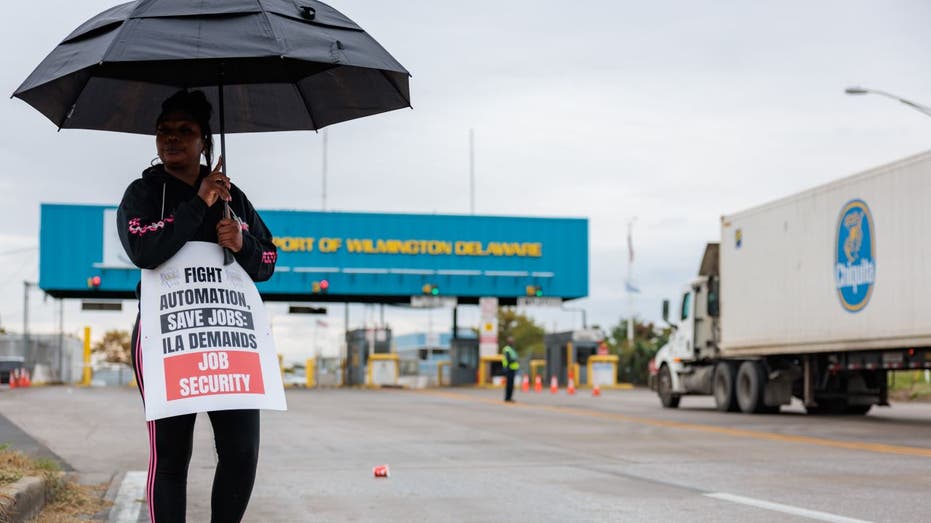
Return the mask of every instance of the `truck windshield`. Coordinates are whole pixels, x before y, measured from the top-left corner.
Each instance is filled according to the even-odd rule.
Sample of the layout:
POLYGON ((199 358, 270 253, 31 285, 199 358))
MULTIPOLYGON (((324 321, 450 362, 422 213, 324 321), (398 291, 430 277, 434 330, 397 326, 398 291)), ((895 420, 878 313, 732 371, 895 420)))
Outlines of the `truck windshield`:
POLYGON ((683 295, 681 313, 681 320, 686 320, 689 318, 691 305, 691 299, 692 293, 687 293, 683 295))

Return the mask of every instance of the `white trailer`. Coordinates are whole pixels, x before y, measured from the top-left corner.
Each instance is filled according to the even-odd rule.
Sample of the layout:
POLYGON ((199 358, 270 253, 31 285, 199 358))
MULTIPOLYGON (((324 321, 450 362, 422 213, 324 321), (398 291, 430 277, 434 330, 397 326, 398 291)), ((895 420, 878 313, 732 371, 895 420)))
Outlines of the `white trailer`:
MULTIPOLYGON (((673 314, 674 334, 653 360, 657 374, 654 384, 664 407, 676 407, 684 394, 713 394, 720 411, 771 412, 798 396, 810 412, 864 414, 874 405, 887 405, 887 371, 931 368, 931 181, 931 151, 722 218, 720 243, 708 244, 697 279, 686 286, 673 314)), ((670 321, 669 301, 664 303, 664 319, 670 321)))

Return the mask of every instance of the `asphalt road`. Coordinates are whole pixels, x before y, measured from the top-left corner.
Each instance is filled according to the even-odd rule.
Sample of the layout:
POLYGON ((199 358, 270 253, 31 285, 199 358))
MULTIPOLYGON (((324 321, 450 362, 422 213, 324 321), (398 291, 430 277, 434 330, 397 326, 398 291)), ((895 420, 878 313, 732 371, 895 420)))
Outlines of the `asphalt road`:
MULTIPOLYGON (((581 389, 577 395, 520 393, 516 404, 503 404, 500 389, 436 389, 426 391, 374 390, 291 390, 288 394, 289 411, 262 413, 262 446, 257 482, 245 520, 252 522, 333 521, 453 521, 476 522, 525 521, 680 521, 753 522, 776 521, 928 521, 931 507, 931 404, 897 404, 862 417, 806 416, 797 405, 776 416, 716 413, 709 398, 684 398, 678 410, 663 410, 649 390, 605 391, 598 399, 581 389), (374 479, 372 467, 387 463, 391 478, 374 479)), ((129 389, 52 387, 0 391, 0 414, 34 439, 34 448, 48 448, 80 473, 85 482, 110 482, 124 509, 114 511, 112 521, 136 521, 140 515, 138 484, 144 482, 147 463, 146 431, 138 392, 129 389)), ((209 520, 209 495, 215 461, 209 420, 199 417, 189 483, 188 521, 209 520)), ((0 443, 7 437, 0 423, 0 443)))

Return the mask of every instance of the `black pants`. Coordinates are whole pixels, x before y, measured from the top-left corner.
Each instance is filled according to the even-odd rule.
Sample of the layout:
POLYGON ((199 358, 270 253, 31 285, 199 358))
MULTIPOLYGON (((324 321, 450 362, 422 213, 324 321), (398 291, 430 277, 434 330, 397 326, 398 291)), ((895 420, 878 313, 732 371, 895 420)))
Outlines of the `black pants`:
MULTIPOLYGON (((217 459, 211 499, 211 523, 235 523, 242 519, 250 498, 254 482, 258 457, 260 427, 258 410, 229 410, 208 412, 213 430, 217 459)), ((168 522, 184 522, 186 515, 186 494, 188 469, 192 451, 196 413, 147 422, 150 453, 146 495, 150 519, 153 523, 168 522)), ((139 320, 137 316, 132 336, 133 343, 132 362, 139 388, 145 400, 142 371, 141 341, 139 337, 139 320)))
POLYGON ((512 399, 516 371, 511 369, 505 369, 506 382, 505 397, 505 401, 511 401, 512 399))

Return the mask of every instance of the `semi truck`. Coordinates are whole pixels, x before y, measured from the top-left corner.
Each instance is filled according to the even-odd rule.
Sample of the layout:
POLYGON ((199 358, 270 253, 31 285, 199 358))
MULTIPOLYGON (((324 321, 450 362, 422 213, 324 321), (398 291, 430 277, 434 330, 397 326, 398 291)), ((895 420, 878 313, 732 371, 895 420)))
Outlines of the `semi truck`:
POLYGON ((697 277, 686 286, 671 308, 669 299, 663 302, 663 319, 673 327, 668 343, 658 351, 651 366, 654 387, 664 408, 676 408, 685 395, 713 395, 717 410, 771 414, 798 397, 808 413, 865 414, 875 405, 888 406, 888 373, 905 369, 931 369, 931 151, 720 218, 720 240, 706 246, 697 277))

